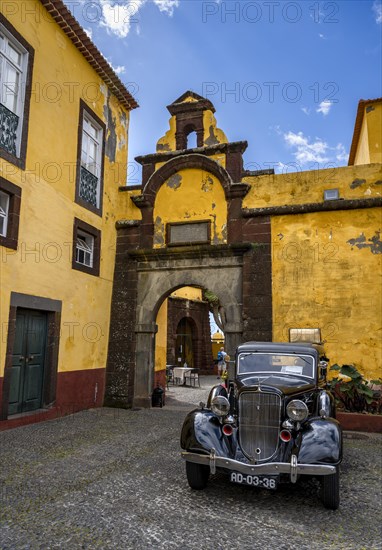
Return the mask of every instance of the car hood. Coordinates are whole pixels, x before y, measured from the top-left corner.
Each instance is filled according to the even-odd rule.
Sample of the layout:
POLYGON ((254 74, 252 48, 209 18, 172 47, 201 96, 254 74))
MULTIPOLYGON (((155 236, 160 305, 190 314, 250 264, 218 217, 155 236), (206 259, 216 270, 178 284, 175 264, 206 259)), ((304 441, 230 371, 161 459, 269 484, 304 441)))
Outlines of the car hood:
POLYGON ((238 378, 237 383, 239 390, 250 389, 252 388, 257 390, 260 386, 261 390, 266 391, 278 390, 285 395, 292 395, 304 391, 308 391, 314 389, 315 385, 312 381, 295 376, 287 375, 280 376, 274 375, 266 377, 250 376, 246 375, 238 378))

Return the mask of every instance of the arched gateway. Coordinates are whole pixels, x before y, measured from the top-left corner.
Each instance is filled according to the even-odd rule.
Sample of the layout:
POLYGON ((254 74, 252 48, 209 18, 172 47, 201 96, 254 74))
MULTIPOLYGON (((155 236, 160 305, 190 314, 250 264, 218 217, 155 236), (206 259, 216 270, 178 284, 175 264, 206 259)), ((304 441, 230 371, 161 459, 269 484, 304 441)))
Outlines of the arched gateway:
POLYGON ((223 132, 216 127, 213 104, 193 92, 187 92, 168 107, 171 114, 170 129, 158 142, 156 153, 135 159, 143 165, 142 187, 126 188, 130 195, 132 219, 118 221, 117 253, 112 308, 105 404, 117 406, 149 406, 154 380, 156 317, 162 303, 174 290, 186 286, 208 289, 218 296, 224 312, 224 329, 228 354, 233 354, 236 345, 244 339, 270 340, 272 333, 272 320, 270 248, 270 227, 268 218, 246 216, 241 203, 251 187, 241 180, 246 173, 243 169, 242 155, 247 146, 246 142, 229 143, 223 132), (185 150, 188 133, 196 131, 198 148, 185 150))

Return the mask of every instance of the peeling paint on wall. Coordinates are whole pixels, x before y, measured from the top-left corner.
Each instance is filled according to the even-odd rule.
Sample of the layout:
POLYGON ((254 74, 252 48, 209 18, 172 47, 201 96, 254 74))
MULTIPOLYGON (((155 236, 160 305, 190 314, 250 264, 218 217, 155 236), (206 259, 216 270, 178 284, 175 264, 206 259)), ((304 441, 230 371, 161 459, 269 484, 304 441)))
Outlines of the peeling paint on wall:
POLYGON ((359 187, 365 183, 366 183, 366 180, 364 179, 356 179, 350 184, 350 188, 353 189, 355 189, 359 187))
POLYGON ((110 92, 108 92, 106 103, 103 108, 105 118, 107 122, 107 136, 106 140, 105 153, 108 158, 111 162, 115 162, 117 144, 116 123, 116 117, 114 117, 110 106, 110 92))
POLYGON ((211 192, 213 187, 213 180, 210 176, 206 175, 202 180, 201 190, 205 192, 211 192))
POLYGON ((380 231, 376 231, 374 236, 367 240, 363 232, 358 238, 351 239, 346 242, 351 245, 352 249, 355 245, 359 249, 368 248, 374 254, 382 254, 382 242, 380 239, 380 231))
POLYGON ((209 128, 209 137, 205 140, 205 144, 209 146, 218 144, 219 142, 215 134, 214 133, 214 129, 212 125, 209 128))
POLYGON ((181 186, 182 180, 182 176, 181 178, 180 174, 174 174, 174 175, 170 177, 167 181, 167 186, 172 189, 176 190, 177 189, 181 186))
POLYGON ((154 233, 154 244, 161 245, 165 244, 165 226, 160 217, 155 218, 154 233))
POLYGON ((157 146, 157 152, 166 151, 170 151, 170 145, 167 143, 158 143, 157 146))

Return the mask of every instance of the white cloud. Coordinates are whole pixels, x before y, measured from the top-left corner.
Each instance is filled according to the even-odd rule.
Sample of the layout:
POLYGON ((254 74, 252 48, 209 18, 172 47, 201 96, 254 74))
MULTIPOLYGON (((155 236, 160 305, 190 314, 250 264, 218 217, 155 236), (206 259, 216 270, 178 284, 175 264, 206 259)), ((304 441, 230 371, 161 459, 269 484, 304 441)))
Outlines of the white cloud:
POLYGON ((344 145, 342 143, 338 143, 335 149, 336 151, 336 160, 340 163, 347 162, 348 160, 349 155, 346 150, 344 145))
POLYGON ((126 67, 121 65, 119 65, 115 66, 110 59, 111 58, 106 58, 107 61, 117 75, 120 75, 126 72, 126 67))
POLYGON ((311 163, 326 164, 330 162, 339 164, 343 164, 348 159, 348 155, 342 143, 338 143, 335 147, 330 147, 327 142, 317 137, 313 140, 309 137, 305 136, 302 132, 295 133, 291 131, 283 134, 284 141, 290 149, 294 149, 292 153, 298 163, 303 166, 311 163))
POLYGON ((374 0, 374 2, 372 6, 372 9, 375 15, 375 17, 376 23, 381 24, 382 24, 382 2, 379 0, 374 0))
POLYGON ((158 7, 160 11, 166 13, 170 16, 172 16, 175 8, 179 7, 179 0, 154 0, 154 4, 158 7))
POLYGON ((319 108, 317 109, 316 110, 317 113, 321 113, 325 116, 328 115, 333 103, 327 100, 323 100, 319 105, 319 108))
POLYGON ((100 22, 100 26, 105 27, 110 34, 114 34, 120 38, 125 38, 128 34, 131 27, 131 23, 136 21, 136 15, 145 2, 145 0, 134 0, 134 3, 128 3, 127 5, 123 5, 113 2, 114 3, 104 0, 100 0, 100 4, 102 11, 102 19, 100 22))
MULTIPOLYGON (((130 31, 132 24, 139 22, 137 17, 140 10, 149 0, 135 0, 132 2, 123 2, 120 0, 98 0, 101 11, 102 17, 99 24, 106 29, 109 34, 113 34, 120 38, 126 38, 130 31)), ((179 7, 180 0, 152 0, 154 4, 158 7, 159 11, 171 17, 175 8, 179 7)), ((139 34, 139 28, 136 33, 139 34)))
POLYGON ((311 111, 311 109, 306 107, 302 107, 301 109, 304 113, 305 114, 308 116, 310 115, 311 111))
POLYGON ((87 35, 91 40, 92 38, 92 29, 88 29, 84 28, 84 30, 87 35))
POLYGON ((320 33, 319 32, 319 37, 324 40, 328 39, 327 38, 324 34, 320 33))

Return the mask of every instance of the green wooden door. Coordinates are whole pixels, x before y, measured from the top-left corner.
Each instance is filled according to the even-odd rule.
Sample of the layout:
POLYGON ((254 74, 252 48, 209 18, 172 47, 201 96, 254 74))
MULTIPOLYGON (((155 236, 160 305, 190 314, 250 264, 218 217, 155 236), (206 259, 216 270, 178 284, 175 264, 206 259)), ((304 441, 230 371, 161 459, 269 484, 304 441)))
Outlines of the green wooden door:
POLYGON ((40 408, 42 404, 42 398, 44 374, 44 362, 47 333, 47 323, 46 314, 38 311, 17 309, 15 341, 13 353, 9 399, 8 414, 10 415, 23 412, 32 411, 40 408))

